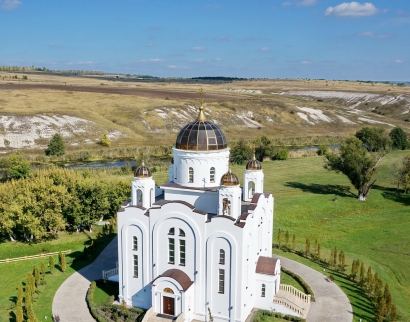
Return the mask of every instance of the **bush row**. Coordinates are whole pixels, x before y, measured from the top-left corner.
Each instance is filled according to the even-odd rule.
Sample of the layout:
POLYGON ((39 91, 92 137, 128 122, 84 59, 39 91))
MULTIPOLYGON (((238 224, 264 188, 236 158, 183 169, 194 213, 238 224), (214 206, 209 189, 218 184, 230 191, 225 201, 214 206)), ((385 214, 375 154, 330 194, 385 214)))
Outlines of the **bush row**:
POLYGON ((266 310, 258 310, 253 320, 253 322, 262 322, 263 320, 263 316, 269 316, 277 318, 280 318, 288 321, 299 322, 305 322, 306 320, 302 318, 296 316, 288 315, 283 315, 282 313, 274 312, 266 310))
POLYGON ((303 288, 305 293, 311 295, 311 301, 314 302, 315 300, 314 294, 312 290, 308 284, 298 275, 288 270, 283 267, 281 267, 281 270, 285 273, 289 275, 297 281, 302 287, 303 288))

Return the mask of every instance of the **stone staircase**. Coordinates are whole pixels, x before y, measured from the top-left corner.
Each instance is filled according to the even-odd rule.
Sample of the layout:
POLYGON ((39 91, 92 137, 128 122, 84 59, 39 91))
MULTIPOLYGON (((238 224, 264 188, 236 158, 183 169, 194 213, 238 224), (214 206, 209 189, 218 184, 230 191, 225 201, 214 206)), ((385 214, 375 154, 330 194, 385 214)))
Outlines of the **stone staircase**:
POLYGON ((275 295, 273 303, 277 304, 282 305, 296 313, 299 317, 306 318, 310 305, 311 299, 311 295, 308 295, 300 291, 291 285, 281 284, 279 291, 275 295))

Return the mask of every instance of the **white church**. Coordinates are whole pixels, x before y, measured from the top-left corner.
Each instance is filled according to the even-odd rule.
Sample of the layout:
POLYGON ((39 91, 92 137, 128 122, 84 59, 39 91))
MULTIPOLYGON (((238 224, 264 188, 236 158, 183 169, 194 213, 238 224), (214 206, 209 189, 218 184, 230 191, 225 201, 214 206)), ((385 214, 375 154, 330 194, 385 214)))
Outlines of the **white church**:
POLYGON ((132 200, 125 202, 118 212, 118 265, 119 299, 130 306, 149 309, 150 314, 161 314, 176 318, 180 321, 209 321, 211 315, 215 321, 227 321, 236 322, 245 321, 254 307, 297 315, 282 303, 274 300, 280 288, 281 265, 279 259, 272 257, 272 241, 274 198, 271 194, 264 192, 264 176, 260 162, 254 158, 247 163, 243 176, 243 188, 240 187, 238 178, 229 168, 229 151, 224 134, 218 126, 206 119, 201 105, 197 120, 184 126, 178 135, 173 150, 173 161, 169 169, 169 182, 161 186, 162 195, 157 196, 155 183, 148 167, 143 164, 136 169, 131 186, 132 200))

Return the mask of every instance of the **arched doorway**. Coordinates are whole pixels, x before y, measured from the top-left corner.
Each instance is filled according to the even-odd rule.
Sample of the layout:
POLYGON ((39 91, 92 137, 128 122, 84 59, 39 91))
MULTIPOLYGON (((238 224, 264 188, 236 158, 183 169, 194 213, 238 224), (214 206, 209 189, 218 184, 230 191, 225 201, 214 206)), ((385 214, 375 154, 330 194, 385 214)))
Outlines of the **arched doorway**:
POLYGON ((166 296, 167 292, 169 294, 174 294, 173 290, 170 288, 165 288, 163 291, 163 308, 162 313, 168 315, 174 316, 175 314, 175 299, 174 297, 166 296))

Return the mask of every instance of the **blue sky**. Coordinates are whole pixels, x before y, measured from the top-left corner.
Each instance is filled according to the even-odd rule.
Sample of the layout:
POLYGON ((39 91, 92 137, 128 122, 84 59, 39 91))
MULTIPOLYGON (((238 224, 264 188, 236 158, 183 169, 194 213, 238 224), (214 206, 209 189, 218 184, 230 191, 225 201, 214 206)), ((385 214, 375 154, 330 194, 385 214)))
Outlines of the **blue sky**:
POLYGON ((147 74, 164 77, 224 76, 265 78, 308 78, 410 81, 410 0, 373 0, 369 2, 344 2, 340 0, 256 0, 252 1, 236 0, 203 1, 157 0, 0 0, 0 65, 43 66, 52 69, 78 69, 137 74, 147 74))

